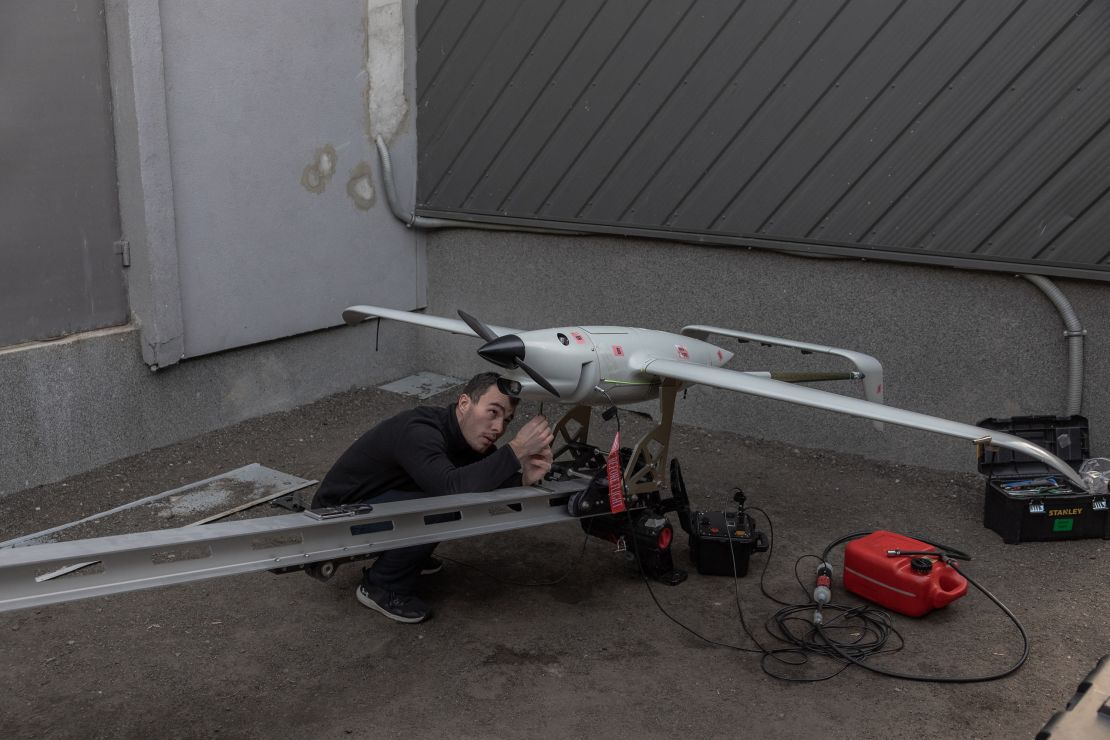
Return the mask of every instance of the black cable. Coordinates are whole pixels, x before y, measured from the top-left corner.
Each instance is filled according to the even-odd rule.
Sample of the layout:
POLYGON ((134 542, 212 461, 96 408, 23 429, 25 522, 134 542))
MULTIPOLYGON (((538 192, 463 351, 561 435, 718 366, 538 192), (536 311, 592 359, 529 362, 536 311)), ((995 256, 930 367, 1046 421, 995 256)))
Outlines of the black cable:
MULTIPOLYGON (((768 659, 772 658, 780 663, 791 666, 801 666, 808 662, 806 651, 800 647, 766 650, 761 660, 761 668, 766 674, 778 679, 790 682, 814 682, 826 680, 834 677, 849 668, 847 663, 834 672, 825 676, 806 678, 782 675, 771 670, 768 665, 768 659)), ((789 609, 799 608, 794 604, 778 598, 768 592, 765 585, 765 579, 774 551, 775 539, 773 521, 766 511, 758 507, 748 506, 746 510, 759 512, 767 522, 769 536, 767 555, 760 576, 760 592, 769 600, 789 609)), ((794 566, 795 579, 804 596, 808 599, 809 593, 798 572, 798 564, 807 558, 821 559, 814 555, 803 555, 796 560, 794 566)), ((771 630, 770 626, 765 625, 765 629, 773 638, 788 642, 795 642, 785 639, 771 630)), ((734 568, 734 588, 738 588, 735 582, 737 578, 734 568)), ((808 605, 800 609, 809 609, 808 605)))
MULTIPOLYGON (((630 514, 626 509, 625 513, 630 528, 633 532, 633 553, 636 560, 640 576, 652 600, 661 613, 672 622, 695 637, 709 644, 741 652, 761 654, 765 656, 769 652, 758 641, 747 625, 739 602, 737 566, 734 552, 732 562, 736 592, 736 601, 740 620, 744 634, 758 647, 752 648, 714 640, 703 635, 671 615, 660 603, 643 568, 643 564, 636 549, 636 539, 634 533, 634 526, 630 514)), ((619 410, 614 404, 613 408, 615 412, 618 434, 620 434, 620 425, 619 410)), ((602 390, 603 394, 612 402, 607 393, 602 390)), ((623 488, 624 481, 622 476, 621 483, 623 488)))
MULTIPOLYGON (((845 664, 832 673, 824 676, 804 678, 785 675, 771 670, 769 661, 773 660, 783 665, 795 667, 809 663, 808 651, 794 641, 777 634, 765 624, 765 628, 771 637, 796 646, 787 648, 766 649, 752 638, 763 650, 761 661, 761 669, 768 675, 780 680, 791 682, 816 682, 830 679, 847 669, 850 664, 845 664)), ((765 587, 765 576, 773 555, 774 539, 773 521, 767 512, 757 507, 745 507, 757 511, 767 520, 769 534, 768 553, 760 578, 760 589, 765 597, 787 608, 778 613, 799 608, 807 611, 809 606, 799 607, 779 599, 768 593, 765 587)), ((733 565, 734 590, 737 600, 737 608, 745 631, 750 632, 744 622, 738 594, 738 584, 739 578, 735 562, 735 554, 732 550, 731 533, 729 536, 733 565)), ((808 598, 809 592, 798 573, 798 564, 807 558, 819 559, 813 555, 803 555, 796 560, 794 566, 795 578, 804 595, 808 598)))
MULTIPOLYGON (((764 580, 773 552, 774 540, 773 522, 767 512, 751 506, 767 519, 770 536, 768 555, 760 579, 760 590, 767 598, 785 606, 772 616, 765 627, 771 636, 793 647, 767 650, 754 638, 744 619, 738 588, 739 577, 730 532, 728 536, 733 568, 734 590, 739 618, 744 631, 760 649, 762 655, 761 668, 767 675, 790 682, 816 682, 831 679, 854 665, 878 674, 907 680, 944 683, 970 683, 996 680, 1012 674, 1023 665, 1029 654, 1028 636, 1019 619, 989 591, 961 570, 960 574, 1004 612, 1018 629, 1022 639, 1022 655, 1013 665, 1002 671, 981 676, 924 676, 893 671, 865 664, 867 657, 904 650, 905 641, 887 612, 870 605, 853 606, 831 603, 821 606, 823 615, 832 614, 831 618, 825 617, 821 624, 814 624, 811 615, 818 605, 812 599, 798 572, 798 565, 809 557, 825 563, 831 550, 840 544, 871 534, 872 530, 850 533, 828 544, 820 557, 810 554, 799 557, 794 564, 795 578, 808 600, 805 604, 786 604, 766 591, 764 580), (795 667, 806 664, 810 656, 822 656, 842 663, 839 668, 821 677, 800 677, 784 675, 771 669, 769 660, 795 667), (853 639, 838 639, 837 634, 849 631, 853 639), (805 624, 805 629, 799 632, 794 629, 795 624, 805 624), (887 645, 893 637, 898 642, 892 646, 887 645)), ((956 560, 971 560, 971 556, 961 550, 914 535, 909 536, 934 547, 936 551, 906 551, 901 555, 932 554, 954 568, 956 560)), ((664 611, 667 617, 702 639, 715 644, 676 620, 664 611)))
MULTIPOLYGON (((1027 660, 1029 653, 1028 635, 1020 621, 1011 610, 989 591, 961 569, 960 574, 978 590, 1003 611, 1020 632, 1023 647, 1021 656, 1014 664, 1002 671, 981 676, 928 676, 916 674, 909 674, 868 665, 849 651, 843 651, 842 646, 835 642, 828 640, 823 631, 823 626, 818 625, 818 631, 828 644, 841 658, 869 671, 882 675, 912 681, 946 683, 971 683, 992 681, 1006 677, 1017 671, 1027 660)), ((950 567, 955 565, 951 558, 943 558, 950 567)))
MULTIPOLYGON (((760 651, 713 640, 704 636, 671 615, 658 600, 652 588, 638 553, 635 532, 635 526, 627 507, 624 511, 631 535, 633 555, 636 561, 641 578, 646 587, 651 598, 658 610, 669 620, 695 637, 709 644, 716 646, 744 652, 760 652, 760 651)), ((599 385, 594 388, 602 393, 610 403, 617 426, 617 438, 621 436, 620 410, 604 388, 599 385)), ((623 495, 624 480, 623 471, 620 480, 623 495)), ((603 467, 601 473, 607 472, 603 467)))
MULTIPOLYGON (((739 575, 730 527, 726 529, 733 572, 734 596, 742 631, 758 647, 754 649, 711 640, 668 613, 655 595, 638 553, 634 523, 628 510, 624 511, 631 535, 633 552, 640 575, 654 604, 667 619, 697 638, 709 644, 734 650, 761 654, 761 669, 769 676, 791 682, 816 682, 831 679, 854 665, 877 674, 914 681, 946 683, 972 683, 996 680, 1012 674, 1023 665, 1029 654, 1028 636, 1019 619, 990 592, 961 570, 957 571, 998 607, 1016 626, 1022 638, 1022 655, 1013 665, 1002 671, 982 676, 928 676, 903 673, 868 665, 864 661, 869 657, 901 651, 906 643, 885 611, 869 605, 854 606, 832 603, 819 605, 812 599, 798 572, 798 565, 807 558, 814 558, 826 564, 830 551, 840 544, 871 534, 872 530, 855 532, 836 539, 826 547, 820 557, 810 554, 799 557, 794 564, 795 577, 808 599, 806 604, 787 604, 765 591, 764 579, 773 553, 774 533, 770 516, 760 508, 752 507, 767 519, 770 538, 768 553, 760 579, 760 591, 769 599, 785 607, 772 616, 765 627, 771 636, 793 646, 787 648, 767 649, 755 637, 746 622, 739 596, 739 575), (782 675, 769 669, 769 660, 796 667, 807 663, 810 655, 826 657, 842 664, 837 670, 824 676, 802 678, 782 675), (819 606, 823 617, 820 622, 796 616, 802 613, 812 614, 819 606), (805 632, 795 632, 792 626, 799 622, 805 624, 805 632), (849 640, 836 639, 835 633, 850 632, 849 640), (897 645, 889 648, 887 644, 892 637, 897 639, 897 645), (825 613, 833 614, 832 618, 824 618, 825 613)), ((954 569, 956 560, 972 560, 968 553, 916 536, 908 535, 919 541, 933 546, 936 551, 908 551, 901 555, 933 554, 954 569)), ((611 404, 616 420, 618 439, 621 433, 619 409, 605 390, 596 386, 611 404)), ((623 495, 624 478, 622 474, 620 481, 623 495)))
MULTIPOLYGON (((744 634, 755 644, 766 660, 769 651, 756 638, 748 626, 744 616, 742 607, 739 596, 739 577, 735 551, 732 540, 732 528, 727 525, 727 518, 724 526, 728 543, 733 575, 734 599, 736 604, 738 617, 744 634)), ((738 524, 740 523, 738 513, 738 524)))
MULTIPOLYGON (((853 607, 830 603, 820 607, 822 612, 831 611, 836 615, 831 620, 813 621, 799 619, 795 614, 812 611, 819 606, 811 598, 807 604, 787 607, 776 613, 771 621, 780 632, 777 636, 796 645, 799 650, 828 657, 845 663, 840 671, 854 664, 877 674, 914 681, 945 683, 970 683, 996 680, 1012 674, 1024 664, 1029 654, 1028 636, 1023 626, 1014 614, 991 593, 963 571, 957 570, 963 577, 997 606, 1016 626, 1021 636, 1023 648, 1021 656, 1014 664, 1002 671, 980 676, 931 676, 903 673, 866 664, 865 660, 873 655, 900 651, 904 646, 904 640, 894 627, 890 616, 883 611, 869 606, 853 607), (860 639, 850 642, 836 639, 832 632, 851 628, 859 631, 860 639), (796 621, 805 621, 806 633, 800 634, 789 628, 796 621), (897 637, 899 645, 890 649, 885 646, 891 635, 897 637), (859 620, 855 625, 839 625, 851 619, 859 620)), ((964 552, 915 535, 908 535, 915 539, 933 546, 933 551, 903 551, 900 555, 933 555, 955 570, 956 560, 971 560, 971 556, 964 552)), ((839 544, 871 534, 871 531, 860 531, 836 539, 824 549, 820 561, 826 564, 831 550, 839 544)), ((797 565, 806 555, 795 562, 795 573, 797 578, 797 565)))
MULTIPOLYGON (((767 630, 778 639, 795 646, 782 651, 799 656, 795 665, 808 664, 810 656, 827 657, 841 663, 840 667, 828 674, 814 677, 801 677, 781 675, 770 670, 764 660, 762 667, 765 673, 781 680, 792 682, 818 682, 833 678, 852 666, 852 662, 844 661, 838 652, 829 646, 829 639, 812 620, 814 603, 789 606, 776 612, 768 621, 767 630), (801 629, 795 630, 794 625, 800 625, 801 629)), ((905 643, 884 611, 870 606, 852 606, 830 603, 822 606, 822 613, 830 612, 835 615, 825 620, 824 629, 837 632, 846 631, 857 638, 841 645, 843 651, 858 654, 860 660, 875 654, 900 651, 905 643), (898 647, 887 649, 886 644, 891 635, 898 637, 898 647)))
POLYGON ((774 541, 775 543, 774 535, 773 524, 769 515, 762 509, 758 507, 747 507, 748 510, 757 511, 767 520, 769 536, 767 556, 760 576, 760 589, 762 594, 767 598, 783 606, 789 606, 790 604, 775 597, 768 593, 765 587, 765 579, 769 564, 773 555, 774 541))
MULTIPOLYGON (((709 644, 742 652, 762 653, 764 649, 754 649, 717 641, 706 637, 673 616, 660 604, 652 588, 636 549, 635 537, 633 533, 633 551, 641 578, 646 587, 652 600, 661 613, 672 622, 697 638, 709 644)), ((630 515, 626 509, 625 513, 631 529, 633 526, 630 515)))
MULTIPOLYGON (((729 534, 730 553, 732 558, 734 589, 739 618, 744 632, 757 647, 753 649, 711 639, 703 635, 670 614, 661 604, 655 594, 638 553, 634 525, 630 512, 626 509, 625 514, 629 529, 632 533, 632 548, 640 576, 653 602, 659 611, 669 620, 698 639, 711 645, 749 653, 757 653, 761 655, 761 669, 770 676, 783 680, 798 682, 822 680, 833 677, 851 666, 847 663, 831 675, 813 679, 800 679, 781 675, 769 670, 767 666, 768 659, 772 658, 787 665, 797 666, 807 662, 804 653, 795 648, 776 649, 770 650, 762 646, 752 633, 745 620, 739 598, 738 586, 739 582, 738 570, 731 544, 731 534, 729 534)), ((610 401, 616 419, 617 435, 621 435, 621 429, 619 409, 605 390, 600 387, 596 388, 610 401)), ((773 526, 766 512, 759 510, 768 520, 770 529, 773 538, 773 526)), ((624 482, 622 475, 621 484, 623 490, 624 482)), ((773 547, 773 539, 769 546, 773 547)), ((767 566, 765 562, 764 573, 767 566)))

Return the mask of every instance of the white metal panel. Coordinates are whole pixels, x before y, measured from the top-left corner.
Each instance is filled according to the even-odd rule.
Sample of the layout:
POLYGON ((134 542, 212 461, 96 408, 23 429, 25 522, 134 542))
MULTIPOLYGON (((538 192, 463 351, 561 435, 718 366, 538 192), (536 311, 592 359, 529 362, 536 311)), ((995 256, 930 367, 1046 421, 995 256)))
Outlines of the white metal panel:
POLYGON ((383 133, 390 142, 403 199, 411 197, 415 152, 413 117, 406 106, 412 90, 412 64, 404 64, 410 41, 401 21, 412 9, 399 3, 332 0, 305 3, 292 0, 235 0, 218 4, 161 2, 167 102, 185 356, 199 355, 341 324, 342 308, 362 300, 409 310, 424 303, 423 241, 393 218, 382 194, 371 133, 383 133), (371 83, 403 71, 406 95, 389 104, 370 96, 371 83))

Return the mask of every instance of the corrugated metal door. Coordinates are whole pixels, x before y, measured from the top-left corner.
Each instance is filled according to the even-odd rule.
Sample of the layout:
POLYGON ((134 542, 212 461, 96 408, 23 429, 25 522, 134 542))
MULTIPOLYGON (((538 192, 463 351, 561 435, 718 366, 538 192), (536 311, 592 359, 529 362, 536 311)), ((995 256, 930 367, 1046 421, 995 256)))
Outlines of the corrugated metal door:
POLYGON ((932 0, 926 2, 879 0, 646 0, 608 3, 540 0, 422 1, 419 6, 419 215, 526 224, 993 269, 1032 271, 1110 280, 1110 195, 1105 174, 1110 170, 1110 3, 1087 0, 932 0))
POLYGON ((126 323, 128 316, 122 261, 114 246, 120 232, 105 30, 102 0, 73 0, 64 3, 29 0, 7 0, 0 8, 0 275, 0 346, 56 337, 80 331, 126 323))

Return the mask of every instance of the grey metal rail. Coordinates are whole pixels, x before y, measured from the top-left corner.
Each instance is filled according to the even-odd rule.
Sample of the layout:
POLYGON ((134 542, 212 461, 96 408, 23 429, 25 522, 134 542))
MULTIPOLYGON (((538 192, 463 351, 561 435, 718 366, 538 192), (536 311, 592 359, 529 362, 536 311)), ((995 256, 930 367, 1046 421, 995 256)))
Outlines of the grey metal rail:
POLYGON ((584 489, 585 481, 565 481, 479 493, 462 494, 377 505, 368 513, 317 520, 306 512, 270 517, 6 549, 0 552, 0 612, 237 574, 307 565, 314 562, 347 558, 410 545, 449 540, 570 520, 565 503, 570 494, 584 489))

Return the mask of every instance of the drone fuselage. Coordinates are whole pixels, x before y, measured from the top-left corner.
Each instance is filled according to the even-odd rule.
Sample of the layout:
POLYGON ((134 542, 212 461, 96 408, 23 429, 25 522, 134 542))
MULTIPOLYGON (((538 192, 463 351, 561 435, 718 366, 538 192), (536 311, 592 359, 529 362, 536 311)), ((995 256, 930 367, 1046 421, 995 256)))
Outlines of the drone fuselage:
POLYGON ((528 400, 597 405, 633 403, 657 398, 661 381, 658 376, 643 372, 650 360, 664 357, 705 367, 722 367, 734 354, 700 339, 656 330, 614 326, 582 326, 544 329, 516 333, 525 346, 525 360, 559 391, 559 399, 555 398, 519 369, 509 369, 503 373, 504 377, 520 384, 519 398, 528 400))

